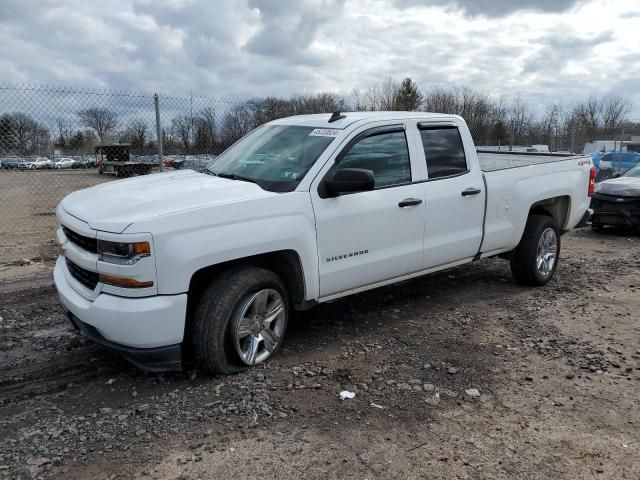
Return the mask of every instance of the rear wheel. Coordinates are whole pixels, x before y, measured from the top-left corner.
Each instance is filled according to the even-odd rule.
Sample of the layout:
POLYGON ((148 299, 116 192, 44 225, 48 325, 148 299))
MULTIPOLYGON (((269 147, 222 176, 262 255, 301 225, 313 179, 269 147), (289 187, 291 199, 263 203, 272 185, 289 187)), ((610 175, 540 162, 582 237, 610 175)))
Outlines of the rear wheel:
POLYGON ((528 219, 523 236, 511 259, 511 271, 516 281, 524 285, 541 286, 549 282, 553 276, 558 264, 560 252, 560 237, 558 229, 552 218, 544 215, 531 215, 528 219))
POLYGON ((191 331, 191 342, 197 363, 210 374, 231 374, 266 361, 277 351, 283 340, 290 309, 288 294, 280 278, 272 272, 258 267, 243 266, 232 268, 213 281, 203 294, 196 308, 191 331))

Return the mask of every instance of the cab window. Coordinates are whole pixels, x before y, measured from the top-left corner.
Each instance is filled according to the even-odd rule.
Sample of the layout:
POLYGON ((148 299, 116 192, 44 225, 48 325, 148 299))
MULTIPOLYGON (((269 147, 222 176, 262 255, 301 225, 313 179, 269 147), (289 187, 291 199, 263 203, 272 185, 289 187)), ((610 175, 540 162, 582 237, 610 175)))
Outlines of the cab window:
POLYGON ((467 163, 463 145, 458 129, 454 127, 421 128, 420 133, 423 145, 429 179, 435 179, 462 174, 468 171, 467 163))
POLYGON ((404 130, 396 130, 372 134, 361 139, 349 147, 339 160, 337 169, 354 168, 367 169, 373 172, 375 180, 375 189, 386 187, 411 183, 411 168, 406 136, 404 130))

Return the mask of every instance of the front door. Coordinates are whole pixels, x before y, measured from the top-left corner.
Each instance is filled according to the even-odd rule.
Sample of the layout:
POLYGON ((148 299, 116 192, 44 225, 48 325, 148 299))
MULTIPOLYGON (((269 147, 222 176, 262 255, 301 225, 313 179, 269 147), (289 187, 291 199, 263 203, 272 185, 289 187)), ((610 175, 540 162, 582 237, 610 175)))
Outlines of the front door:
POLYGON ((393 127, 374 128, 360 133, 338 154, 336 162, 325 176, 332 175, 338 168, 361 168, 371 170, 375 178, 375 190, 330 197, 322 195, 322 189, 312 188, 313 205, 316 218, 317 238, 319 254, 320 296, 324 297, 369 285, 421 270, 425 211, 423 184, 412 184, 412 167, 404 124, 393 127))

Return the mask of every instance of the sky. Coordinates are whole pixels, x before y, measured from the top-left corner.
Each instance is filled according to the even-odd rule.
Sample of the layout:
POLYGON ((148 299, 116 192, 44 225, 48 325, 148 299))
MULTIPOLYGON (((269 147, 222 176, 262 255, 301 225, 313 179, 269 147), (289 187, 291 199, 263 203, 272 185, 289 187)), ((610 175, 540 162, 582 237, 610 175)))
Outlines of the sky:
POLYGON ((389 76, 399 80, 410 76, 421 86, 469 86, 496 97, 520 95, 534 107, 560 100, 565 105, 592 95, 613 92, 628 96, 634 104, 631 119, 640 121, 640 7, 638 0, 148 0, 114 0, 92 1, 70 0, 2 0, 0 11, 0 68, 3 82, 181 94, 239 98, 273 95, 284 96, 325 91, 348 95, 355 86, 362 89, 389 76))

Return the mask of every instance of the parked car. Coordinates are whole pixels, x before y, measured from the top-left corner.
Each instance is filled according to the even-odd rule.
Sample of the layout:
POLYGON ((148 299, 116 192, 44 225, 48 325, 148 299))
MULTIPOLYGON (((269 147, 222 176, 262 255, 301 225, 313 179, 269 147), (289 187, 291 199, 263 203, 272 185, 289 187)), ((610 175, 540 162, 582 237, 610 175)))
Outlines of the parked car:
POLYGON ((177 168, 175 164, 180 161, 184 160, 184 156, 182 159, 177 158, 174 156, 167 156, 163 158, 164 165, 165 169, 167 167, 172 168, 170 167, 177 168))
POLYGON ((14 157, 4 158, 5 166, 5 168, 10 169, 27 169, 26 165, 27 161, 26 159, 14 157))
POLYGON ((596 166, 597 172, 596 182, 600 182, 614 177, 615 173, 621 175, 631 168, 640 163, 640 152, 625 151, 627 152, 595 152, 591 154, 593 163, 596 166))
POLYGON ((621 175, 604 181, 596 185, 595 192, 592 199, 591 206, 593 210, 592 221, 592 230, 601 231, 607 226, 628 226, 635 227, 640 226, 640 163, 621 175))
POLYGON ((18 163, 16 168, 20 170, 28 170, 36 168, 33 165, 35 160, 31 159, 20 159, 22 160, 18 163))
POLYGON ((34 160, 29 163, 29 169, 48 169, 52 168, 52 162, 47 158, 42 157, 38 157, 38 158, 34 160))
POLYGON ((18 159, 13 157, 9 157, 4 159, 4 164, 6 169, 16 169, 18 164, 21 161, 18 159))
POLYGON ((18 165, 18 169, 23 170, 28 170, 33 169, 35 168, 33 164, 35 160, 33 159, 27 158, 22 162, 18 165))
POLYGON ((55 163, 55 167, 56 169, 60 169, 73 168, 75 162, 74 160, 70 158, 65 157, 58 159, 55 163))
POLYGON ((92 158, 88 157, 77 161, 78 164, 80 168, 95 168, 97 167, 97 163, 95 158, 92 158))
POLYGON ((182 351, 191 351, 204 372, 230 374, 266 361, 281 345, 292 309, 308 309, 314 305, 477 260, 499 256, 510 261, 514 278, 523 285, 547 285, 559 265, 560 235, 584 221, 596 176, 589 156, 515 153, 477 153, 467 125, 459 116, 418 112, 337 112, 332 115, 314 115, 277 119, 258 128, 223 153, 204 173, 181 171, 138 177, 126 183, 110 182, 72 193, 63 199, 56 212, 62 225, 58 235, 64 254, 58 258, 53 274, 59 297, 73 324, 92 340, 120 352, 138 366, 156 371, 182 368, 182 351))

